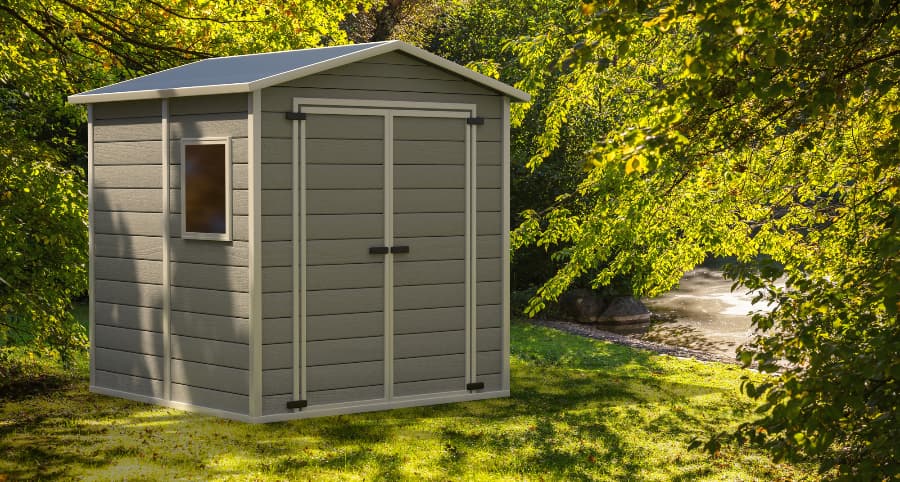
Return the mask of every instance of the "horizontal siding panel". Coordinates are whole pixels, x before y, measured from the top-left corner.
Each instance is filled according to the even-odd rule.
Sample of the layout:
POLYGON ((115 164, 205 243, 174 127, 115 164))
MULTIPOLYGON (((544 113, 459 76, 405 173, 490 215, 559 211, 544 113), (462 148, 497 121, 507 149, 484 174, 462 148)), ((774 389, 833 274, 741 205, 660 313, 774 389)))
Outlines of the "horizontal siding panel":
POLYGON ((502 142, 498 141, 486 141, 479 138, 477 142, 476 151, 476 163, 478 166, 487 165, 502 165, 502 142))
POLYGON ((498 212, 502 210, 503 201, 502 198, 502 189, 496 189, 478 188, 476 198, 477 206, 477 210, 483 212, 498 212))
POLYGON ((293 369, 276 369, 274 370, 264 370, 262 382, 262 395, 265 396, 288 394, 292 393, 293 387, 293 369))
POLYGON ((174 383, 171 386, 171 396, 173 401, 185 403, 196 406, 206 407, 236 413, 245 414, 249 413, 249 396, 241 395, 174 383))
POLYGON ((502 277, 502 258, 478 258, 476 266, 476 276, 478 282, 496 281, 500 281, 502 277))
POLYGON ((230 316, 245 318, 249 318, 249 295, 245 293, 178 287, 171 287, 171 302, 172 310, 192 312, 215 315, 230 316))
POLYGON ((285 369, 293 367, 293 343, 280 343, 278 344, 269 344, 263 345, 262 359, 263 365, 263 370, 285 369))
POLYGON ((293 248, 292 242, 286 241, 270 242, 262 242, 262 263, 263 267, 282 266, 292 266, 293 248))
POLYGON ((93 161, 95 166, 116 165, 161 165, 162 161, 162 142, 158 140, 153 141, 102 142, 94 142, 93 161))
MULTIPOLYGON (((162 189, 162 165, 132 165, 128 166, 108 165, 101 165, 99 166, 94 166, 94 186, 96 189, 113 188, 151 188, 162 189)), ((162 197, 161 191, 158 196, 162 197)))
POLYGON ((320 290, 325 290, 380 287, 384 286, 384 276, 385 268, 383 261, 377 263, 317 266, 308 266, 307 271, 307 290, 311 291, 320 290))
POLYGON ((350 214, 346 215, 307 215, 307 240, 332 239, 344 239, 375 238, 384 236, 384 216, 380 214, 350 214))
POLYGON ((485 384, 484 390, 480 390, 483 392, 499 391, 502 387, 502 377, 500 373, 496 374, 492 374, 478 375, 477 380, 485 384))
POLYGON ((415 310, 398 310, 394 312, 394 333, 399 335, 406 334, 464 330, 466 325, 466 310, 464 306, 427 309, 415 310))
POLYGON ((94 307, 95 324, 100 325, 115 326, 120 328, 124 328, 147 331, 162 332, 162 310, 157 308, 151 308, 95 302, 94 307))
POLYGON ((95 232, 99 234, 122 234, 142 236, 152 236, 161 235, 163 230, 163 215, 159 213, 112 212, 100 211, 94 211, 93 221, 95 232))
POLYGON ((373 337, 369 338, 354 338, 338 340, 315 341, 307 343, 307 366, 311 367, 315 366, 377 361, 384 360, 385 341, 383 337, 373 337))
POLYGON ((247 113, 230 113, 183 115, 172 115, 169 122, 170 130, 170 138, 174 140, 186 138, 217 137, 247 137, 248 127, 247 113))
POLYGON ((479 116, 500 118, 502 109, 501 96, 495 95, 453 94, 381 91, 342 89, 308 88, 298 88, 275 86, 263 90, 262 107, 264 111, 283 112, 290 109, 294 97, 342 99, 388 100, 401 101, 456 103, 475 104, 479 116))
POLYGON ((293 170, 293 166, 289 164, 263 164, 261 168, 261 179, 262 189, 267 190, 288 190, 292 189, 293 170))
POLYGON ((172 382, 180 384, 244 395, 248 395, 249 379, 249 372, 245 370, 174 359, 171 362, 172 382))
POLYGON ((394 165, 419 164, 453 164, 464 165, 466 160, 466 143, 458 141, 420 140, 394 140, 394 165))
POLYGON ((262 241, 289 241, 293 239, 293 225, 291 216, 262 216, 262 241))
POLYGON ((479 165, 476 169, 477 178, 476 179, 477 185, 479 188, 502 189, 502 167, 498 165, 479 165))
POLYGON ((194 362, 241 369, 247 369, 249 364, 249 345, 242 343, 236 343, 175 335, 171 337, 171 348, 172 358, 194 362))
POLYGON ((466 132, 468 127, 464 118, 438 118, 404 117, 396 116, 394 120, 394 141, 412 140, 417 141, 458 141, 464 145, 466 138, 466 132))
POLYGON ((400 286, 457 283, 464 283, 466 278, 466 264, 464 260, 447 260, 445 261, 428 261, 396 263, 394 267, 394 286, 400 286))
POLYGON ((293 282, 293 269, 290 267, 266 267, 262 269, 262 290, 267 293, 278 292, 291 291, 293 282))
POLYGON ((93 195, 94 209, 100 211, 139 212, 162 213, 163 198, 162 189, 95 189, 93 195))
POLYGON ((500 350, 502 342, 502 334, 500 328, 479 328, 477 331, 476 346, 479 351, 483 351, 500 350))
MULTIPOLYGON (((264 126, 263 127, 261 146, 262 164, 293 164, 293 143, 292 138, 278 138, 270 137, 264 126)), ((290 105, 283 110, 290 110, 290 105)))
POLYGON ((396 383, 394 386, 394 396, 402 396, 449 392, 465 390, 466 378, 464 377, 402 383, 396 383))
POLYGON ((162 284, 162 262, 150 260, 138 260, 121 258, 95 257, 94 266, 94 278, 102 280, 121 281, 140 283, 162 284))
POLYGON ((163 241, 161 237, 136 236, 120 235, 106 235, 98 233, 94 238, 94 244, 95 256, 102 257, 116 257, 132 259, 161 260, 163 241))
MULTIPOLYGON (((383 127, 380 122, 378 127, 382 133, 374 139, 361 139, 357 138, 341 139, 335 139, 334 132, 328 138, 316 139, 307 137, 306 146, 306 163, 311 164, 351 164, 355 165, 368 164, 382 165, 384 161, 383 127)), ((342 131, 348 137, 356 137, 352 132, 342 131)))
POLYGON ((502 323, 502 305, 497 304, 495 305, 478 305, 476 311, 477 328, 492 328, 501 327, 502 323))
POLYGON ((345 115, 323 114, 309 114, 305 122, 306 134, 306 139, 358 139, 383 140, 385 131, 383 116, 345 115))
POLYGON ((502 360, 501 351, 497 350, 492 351, 478 351, 476 359, 476 367, 478 375, 499 373, 501 372, 502 360))
POLYGON ((307 316, 307 341, 312 342, 322 340, 332 340, 356 337, 381 337, 384 333, 384 312, 371 312, 350 314, 307 316))
POLYGON ((373 288, 333 290, 312 291, 307 293, 306 297, 307 303, 307 315, 318 315, 352 313, 374 312, 383 310, 384 302, 383 288, 373 288))
POLYGON ((241 267, 175 262, 170 264, 171 282, 173 286, 208 289, 238 292, 247 292, 249 288, 249 273, 247 267, 241 267))
POLYGON ((452 165, 402 165, 394 167, 394 187, 398 189, 425 189, 448 188, 459 188, 465 186, 465 167, 452 165))
POLYGON ((331 390, 325 390, 309 392, 307 397, 310 405, 321 405, 345 402, 376 400, 383 399, 385 392, 383 384, 378 385, 331 390))
POLYGON ((246 115, 248 106, 248 93, 240 93, 238 94, 210 95, 201 96, 181 97, 170 99, 169 104, 169 113, 174 116, 194 114, 235 113, 242 113, 246 115))
POLYGON ((420 213, 398 214, 394 215, 394 235, 400 237, 422 237, 445 236, 464 236, 466 232, 466 217, 464 213, 420 213))
POLYGON ((377 165, 308 165, 306 169, 307 173, 307 189, 381 189, 384 184, 384 167, 377 165))
POLYGON ((94 338, 94 343, 96 347, 159 356, 163 356, 163 337, 162 333, 121 328, 111 326, 99 325, 95 325, 94 338))
POLYGON ((380 189, 344 189, 340 190, 307 190, 307 213, 311 215, 326 214, 381 214, 384 210, 384 191, 380 189))
POLYGON ((417 79, 462 80, 463 78, 449 72, 427 64, 405 65, 394 64, 387 67, 379 62, 384 56, 378 56, 332 69, 317 75, 324 77, 331 75, 341 75, 392 78, 417 79))
POLYGON ((262 198, 261 210, 263 215, 293 215, 293 194, 291 190, 263 190, 261 194, 262 198))
POLYGON ((407 286, 398 286, 394 288, 394 308, 400 310, 465 306, 465 283, 450 284, 407 286))
POLYGON ((430 356, 457 354, 465 353, 466 347, 465 330, 444 332, 409 334, 394 335, 394 355, 396 359, 430 356))
POLYGON ((384 262, 384 255, 369 254, 369 247, 376 246, 384 246, 383 238, 365 239, 307 241, 307 259, 308 266, 341 264, 346 263, 363 263, 384 262))
POLYGON ((410 246, 410 252, 395 257, 395 262, 404 262, 440 260, 465 259, 465 236, 448 236, 446 237, 395 237, 394 241, 394 245, 405 245, 410 246))
POLYGON ((263 344, 273 344, 288 343, 292 342, 293 326, 294 322, 292 318, 280 318, 266 319, 264 316, 263 323, 263 328, 262 332, 263 344))
POLYGON ((293 295, 289 292, 277 292, 275 293, 263 293, 262 297, 263 309, 263 318, 276 318, 291 317, 293 314, 293 295))
POLYGON ((163 358, 158 356, 134 353, 101 348, 94 348, 94 363, 95 369, 115 373, 159 380, 163 380, 163 358))
POLYGON ((502 239, 500 235, 492 234, 494 235, 481 235, 477 236, 476 245, 476 253, 479 258, 499 258, 502 254, 502 239))
POLYGON ((485 118, 485 123, 477 128, 477 141, 491 141, 498 142, 502 140, 502 118, 490 116, 485 118))
POLYGON ((379 385, 384 383, 384 365, 383 361, 335 365, 327 365, 308 368, 308 380, 307 387, 308 391, 315 391, 379 385))
POLYGON ((465 211, 466 203, 465 189, 462 187, 457 189, 395 189, 394 194, 394 213, 456 213, 465 211))
POLYGON ((466 358, 464 354, 456 354, 439 356, 401 359, 394 362, 394 383, 399 383, 450 378, 465 377, 466 371, 466 358))
POLYGON ((111 389, 144 396, 162 399, 164 396, 164 382, 161 380, 155 380, 147 378, 98 370, 96 369, 93 380, 94 386, 111 389))
POLYGON ((500 212, 477 212, 477 231, 479 235, 501 234, 502 230, 502 217, 500 212))
POLYGON ((101 280, 96 280, 94 287, 94 297, 95 301, 153 308, 162 308, 162 286, 160 285, 133 283, 101 280))
POLYGON ((202 338, 227 342, 245 344, 249 343, 249 323, 248 319, 230 316, 210 315, 206 314, 173 310, 171 314, 171 331, 173 335, 202 338))
POLYGON ((121 119, 145 117, 154 117, 161 118, 162 106, 160 99, 147 100, 127 101, 97 103, 93 105, 94 112, 93 113, 95 121, 99 120, 114 119, 121 119))
POLYGON ((484 304, 493 305, 501 303, 502 295, 502 283, 499 281, 484 281, 477 284, 476 299, 476 304, 484 304))
POLYGON ((161 140, 162 136, 162 130, 161 117, 149 117, 95 120, 93 123, 93 139, 95 143, 125 141, 144 141, 161 140))
POLYGON ((328 74, 314 75, 291 81, 285 84, 300 88, 318 88, 361 89, 383 91, 453 93, 488 94, 492 92, 472 82, 460 80, 414 79, 395 77, 390 78, 369 76, 364 77, 345 75, 339 75, 329 72, 328 74))
POLYGON ((249 248, 248 243, 235 241, 229 243, 192 240, 186 240, 179 238, 171 238, 170 243, 170 257, 173 262, 178 262, 230 266, 248 266, 249 248))

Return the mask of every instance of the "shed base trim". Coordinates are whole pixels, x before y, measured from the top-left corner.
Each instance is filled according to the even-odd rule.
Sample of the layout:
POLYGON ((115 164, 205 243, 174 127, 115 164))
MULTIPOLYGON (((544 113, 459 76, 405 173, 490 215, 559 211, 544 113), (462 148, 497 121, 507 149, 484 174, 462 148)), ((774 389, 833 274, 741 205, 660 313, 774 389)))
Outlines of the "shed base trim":
POLYGON ((248 415, 142 395, 96 386, 91 386, 89 390, 93 393, 161 406, 248 423, 267 423, 345 414, 360 413, 412 407, 510 397, 510 390, 503 390, 471 393, 467 392, 450 392, 400 397, 387 401, 350 402, 309 407, 300 412, 276 414, 254 417, 248 415))

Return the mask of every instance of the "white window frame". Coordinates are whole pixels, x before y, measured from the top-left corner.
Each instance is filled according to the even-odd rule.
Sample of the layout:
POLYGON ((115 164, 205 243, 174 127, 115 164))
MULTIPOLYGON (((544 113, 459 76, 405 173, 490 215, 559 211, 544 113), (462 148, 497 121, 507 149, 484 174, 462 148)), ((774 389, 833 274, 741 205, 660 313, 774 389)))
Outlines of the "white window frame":
POLYGON ((180 141, 181 167, 180 199, 181 203, 181 238, 186 239, 217 241, 233 241, 232 172, 232 146, 231 137, 223 137, 185 138, 180 141), (225 233, 213 233, 191 232, 186 230, 187 207, 185 202, 186 194, 185 184, 186 180, 186 159, 185 154, 188 145, 225 145, 225 216, 226 226, 225 233))

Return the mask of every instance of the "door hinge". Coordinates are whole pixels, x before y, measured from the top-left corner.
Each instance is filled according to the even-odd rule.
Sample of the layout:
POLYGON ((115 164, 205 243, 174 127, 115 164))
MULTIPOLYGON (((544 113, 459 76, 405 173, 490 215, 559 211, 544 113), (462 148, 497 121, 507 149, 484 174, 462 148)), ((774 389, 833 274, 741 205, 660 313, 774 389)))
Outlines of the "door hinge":
POLYGON ((308 403, 307 400, 297 400, 293 401, 288 401, 286 405, 288 409, 301 409, 307 407, 308 403))
POLYGON ((388 254, 390 250, 390 248, 386 246, 375 246, 369 248, 369 254, 388 254))
POLYGON ((475 390, 483 389, 484 387, 484 383, 482 382, 471 382, 473 383, 469 383, 466 385, 466 389, 470 391, 475 390))
POLYGON ((286 112, 285 114, 285 118, 292 121, 295 120, 306 120, 306 114, 301 112, 286 112))
POLYGON ((468 125, 483 125, 485 121, 483 117, 471 117, 466 120, 468 125))

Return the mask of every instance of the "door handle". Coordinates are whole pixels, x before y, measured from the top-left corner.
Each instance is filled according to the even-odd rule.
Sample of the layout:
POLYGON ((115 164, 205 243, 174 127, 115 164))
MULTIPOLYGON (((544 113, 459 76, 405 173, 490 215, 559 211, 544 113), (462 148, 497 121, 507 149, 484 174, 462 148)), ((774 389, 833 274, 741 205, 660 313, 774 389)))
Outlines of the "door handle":
POLYGON ((369 254, 386 254, 389 252, 389 248, 386 246, 377 246, 373 247, 369 247, 369 254))
POLYGON ((393 254, 409 253, 410 251, 410 247, 408 246, 394 246, 390 248, 390 252, 393 254))

